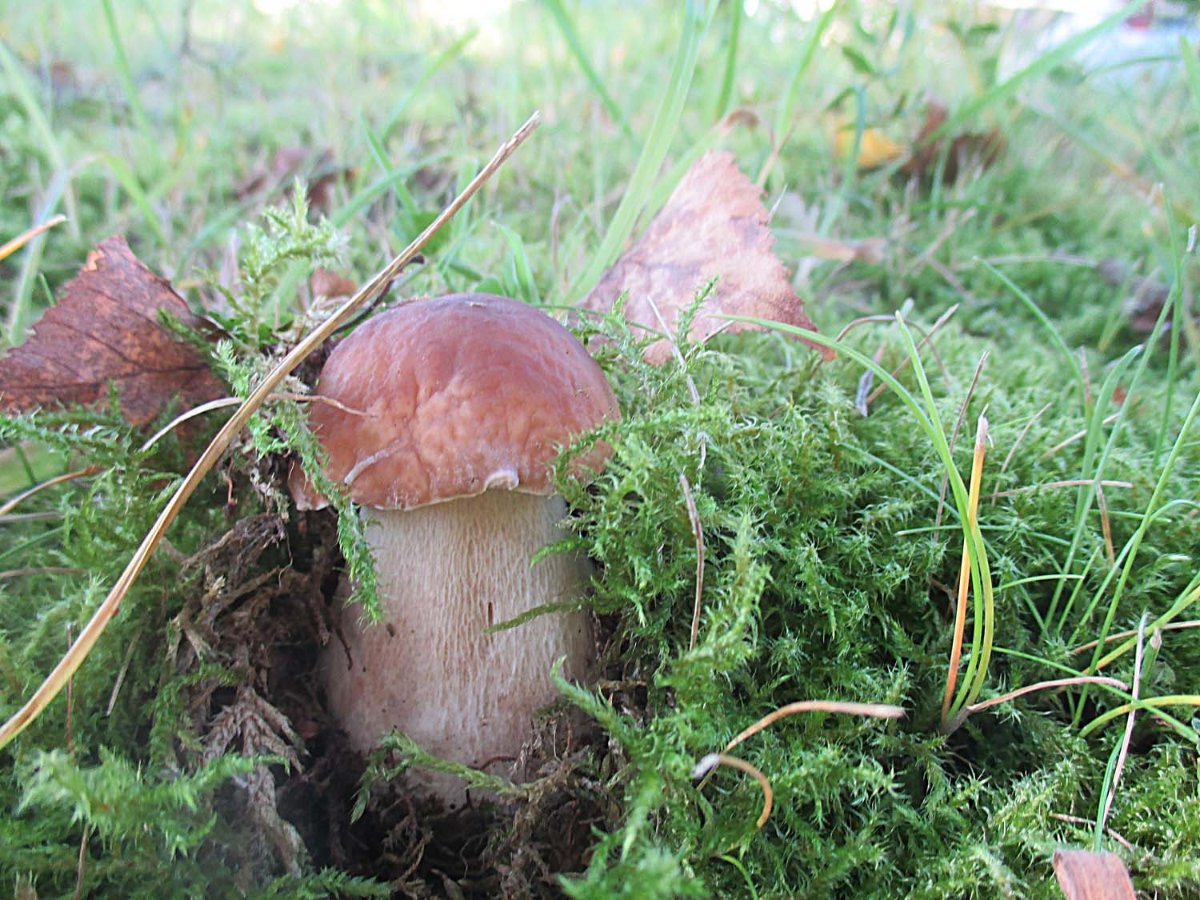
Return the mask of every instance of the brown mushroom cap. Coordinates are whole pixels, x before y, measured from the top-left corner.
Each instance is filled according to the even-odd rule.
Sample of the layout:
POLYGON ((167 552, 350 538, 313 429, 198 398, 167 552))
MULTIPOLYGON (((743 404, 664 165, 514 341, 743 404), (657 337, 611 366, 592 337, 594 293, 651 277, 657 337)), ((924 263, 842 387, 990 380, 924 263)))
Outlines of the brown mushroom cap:
MULTIPOLYGON (((405 509, 480 494, 493 486, 536 494, 552 494, 552 464, 560 448, 605 420, 619 418, 616 400, 603 373, 578 340, 553 318, 516 300, 485 294, 461 294, 407 304, 375 316, 342 341, 332 352, 323 369, 315 395, 331 400, 310 405, 310 424, 329 455, 328 476, 347 485, 355 502, 376 508, 405 509)), ((327 503, 295 469, 291 486, 300 508, 321 508, 327 503)), ((575 461, 576 470, 599 470, 611 449, 600 443, 575 461)))

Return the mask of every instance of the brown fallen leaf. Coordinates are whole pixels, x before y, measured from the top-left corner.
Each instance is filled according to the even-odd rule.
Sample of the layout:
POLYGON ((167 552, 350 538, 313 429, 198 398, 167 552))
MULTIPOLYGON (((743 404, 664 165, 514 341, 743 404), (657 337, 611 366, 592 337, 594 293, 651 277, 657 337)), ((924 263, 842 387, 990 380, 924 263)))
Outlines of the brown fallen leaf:
MULTIPOLYGON (((1124 287, 1130 293, 1120 306, 1130 328, 1135 334, 1146 335, 1153 333, 1164 306, 1171 296, 1170 286, 1161 280, 1135 274, 1132 267, 1117 259, 1107 258, 1096 263, 1095 269, 1111 287, 1124 287)), ((1165 342, 1169 341, 1172 328, 1172 318, 1169 314, 1161 325, 1160 338, 1165 342)), ((1200 311, 1192 314, 1193 321, 1200 325, 1200 311)))
POLYGON ((339 180, 348 181, 354 177, 354 169, 335 165, 332 150, 324 149, 315 154, 310 148, 298 146, 284 146, 275 151, 269 161, 261 161, 245 176, 236 188, 236 198, 243 201, 259 195, 269 199, 297 177, 303 177, 308 183, 307 200, 310 207, 318 212, 327 212, 331 205, 333 188, 339 180))
POLYGON ((116 385, 124 418, 135 426, 151 422, 177 394, 189 406, 223 396, 225 391, 199 351, 173 336, 159 321, 158 310, 166 310, 185 325, 196 326, 199 322, 172 287, 135 257, 122 236, 107 238, 91 252, 79 274, 64 286, 58 303, 43 315, 24 344, 12 350, 0 363, 0 409, 10 412, 26 412, 41 407, 100 404, 108 399, 110 383, 116 385))
POLYGON ((1059 850, 1053 854, 1053 867, 1059 883, 1067 900, 1136 900, 1136 894, 1124 862, 1115 854, 1078 850, 1059 850))
POLYGON ((350 297, 354 294, 358 286, 356 282, 324 267, 317 267, 310 278, 310 287, 313 298, 320 297, 329 299, 350 297))
MULTIPOLYGON (((768 214, 760 199, 762 191, 736 167, 732 153, 709 151, 690 168, 660 212, 653 219, 639 240, 612 266, 582 303, 583 307, 603 312, 610 310, 622 292, 629 293, 624 314, 631 324, 674 337, 681 314, 689 308, 699 290, 714 278, 718 280, 694 320, 688 337, 702 342, 718 331, 735 331, 753 327, 715 317, 724 314, 764 318, 816 331, 793 289, 785 267, 772 251, 774 238, 767 226, 768 214)), ((649 362, 662 363, 672 354, 669 337, 651 343, 644 354, 649 362)), ((805 340, 828 360, 834 356, 833 351, 805 340)))
MULTIPOLYGON (((1004 135, 995 128, 985 132, 964 132, 949 138, 950 144, 943 173, 944 181, 951 182, 956 180, 961 170, 970 162, 978 161, 984 168, 994 163, 1006 145, 1004 135)), ((924 122, 913 144, 914 151, 911 157, 901 168, 902 174, 924 178, 930 175, 932 167, 937 164, 947 140, 945 135, 935 138, 934 133, 947 121, 947 109, 937 101, 930 101, 926 107, 924 122)))
MULTIPOLYGON (((858 157, 855 163, 858 168, 864 170, 874 169, 900 158, 908 153, 907 147, 894 141, 878 128, 865 128, 858 141, 858 157)), ((843 160, 853 149, 858 132, 854 126, 841 126, 836 129, 834 140, 835 154, 839 160, 843 160)))

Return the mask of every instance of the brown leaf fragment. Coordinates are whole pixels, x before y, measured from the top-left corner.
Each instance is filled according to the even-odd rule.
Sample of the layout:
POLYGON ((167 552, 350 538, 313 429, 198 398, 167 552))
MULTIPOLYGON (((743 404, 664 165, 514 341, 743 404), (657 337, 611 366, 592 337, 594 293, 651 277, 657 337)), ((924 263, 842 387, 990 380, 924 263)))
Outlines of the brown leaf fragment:
POLYGON ((1124 862, 1116 854, 1077 850, 1059 850, 1054 853, 1053 866, 1057 879, 1067 900, 1135 900, 1136 894, 1124 862))
MULTIPOLYGON (((732 153, 709 151, 692 166, 637 242, 612 266, 582 303, 583 307, 606 313, 624 291, 629 295, 623 311, 630 324, 670 336, 651 343, 644 354, 649 362, 661 363, 668 359, 680 316, 691 306, 697 293, 713 278, 717 282, 698 312, 688 334, 691 340, 701 342, 719 331, 736 331, 754 327, 717 318, 721 315, 737 315, 767 319, 816 331, 793 289, 785 267, 772 250, 774 239, 767 225, 769 213, 760 200, 762 191, 737 168, 732 153)), ((826 359, 834 357, 833 351, 805 340, 826 359)))
POLYGON ((154 420, 177 394, 188 407, 225 395, 224 389, 198 350, 181 341, 159 322, 159 310, 166 310, 182 323, 196 328, 198 321, 168 282, 152 272, 134 256, 123 236, 108 238, 92 251, 80 273, 63 287, 58 303, 43 315, 26 341, 0 360, 0 410, 21 413, 43 407, 102 404, 108 400, 110 383, 116 387, 125 419, 135 426, 154 420))
POLYGON ((343 298, 353 296, 359 286, 356 282, 324 267, 317 267, 310 278, 310 287, 313 297, 336 298, 343 298))
POLYGON ((333 190, 338 181, 350 181, 355 173, 353 169, 336 165, 332 151, 326 148, 315 153, 311 148, 299 146, 284 146, 276 150, 269 160, 260 161, 242 180, 236 188, 236 198, 243 201, 257 197, 266 199, 283 194, 281 190, 295 178, 304 178, 308 185, 307 200, 312 209, 324 213, 330 209, 333 190))
MULTIPOLYGON (((1164 307, 1171 295, 1170 286, 1160 280, 1136 274, 1130 266, 1117 259, 1107 258, 1096 263, 1095 268, 1108 285, 1123 288, 1129 292, 1121 307, 1130 329, 1136 334, 1147 335, 1154 331, 1164 307)), ((1160 338, 1169 339, 1172 328, 1172 317, 1168 314, 1161 327, 1160 338)), ((1192 314, 1193 321, 1200 323, 1200 315, 1192 314)))
POLYGON ((925 118, 913 146, 914 151, 911 157, 900 170, 903 174, 920 178, 931 177, 933 168, 937 163, 948 139, 949 143, 943 174, 944 181, 952 182, 972 163, 987 167, 993 164, 1006 146, 1004 135, 995 128, 984 132, 964 132, 951 137, 944 135, 935 137, 935 133, 943 126, 947 119, 947 109, 937 101, 931 101, 926 105, 925 118))

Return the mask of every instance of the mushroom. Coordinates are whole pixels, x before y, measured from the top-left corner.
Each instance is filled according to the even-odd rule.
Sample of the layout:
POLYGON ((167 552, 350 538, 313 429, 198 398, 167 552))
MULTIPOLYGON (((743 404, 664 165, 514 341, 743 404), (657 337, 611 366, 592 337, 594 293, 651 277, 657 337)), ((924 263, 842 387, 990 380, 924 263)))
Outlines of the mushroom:
MULTIPOLYGON (((372 626, 346 614, 342 624, 344 647, 326 648, 321 665, 330 708, 356 748, 366 751, 394 727, 434 754, 480 768, 515 758, 532 733, 531 715, 557 697, 549 673, 555 660, 565 656, 564 675, 583 679, 593 651, 588 616, 580 610, 546 612, 505 630, 489 630, 540 606, 577 600, 588 581, 588 563, 573 553, 553 553, 530 565, 538 550, 564 537, 565 502, 554 491, 552 466, 562 445, 603 422, 620 417, 614 396, 598 364, 566 329, 547 315, 515 300, 484 294, 460 294, 404 305, 371 318, 334 348, 322 370, 316 394, 327 401, 312 404, 309 422, 328 454, 327 474, 360 505, 377 570, 382 621, 372 626)), ((464 797, 462 780, 428 773, 421 786, 453 806, 464 797)), ((300 509, 321 508, 327 501, 294 469, 290 487, 300 509)), ((573 461, 572 473, 584 476, 602 467, 611 449, 601 441, 573 461)))

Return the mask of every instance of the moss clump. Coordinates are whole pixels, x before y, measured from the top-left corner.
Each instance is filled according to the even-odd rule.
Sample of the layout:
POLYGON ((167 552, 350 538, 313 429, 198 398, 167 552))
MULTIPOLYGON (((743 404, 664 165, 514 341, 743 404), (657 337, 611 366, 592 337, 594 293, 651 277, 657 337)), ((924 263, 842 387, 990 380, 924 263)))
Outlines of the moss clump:
MULTIPOLYGON (((728 341, 723 350, 690 348, 685 368, 647 368, 629 357, 617 380, 627 419, 608 435, 617 451, 601 481, 572 495, 577 533, 602 565, 594 606, 614 617, 611 682, 644 684, 644 703, 614 708, 603 691, 573 698, 601 721, 629 755, 623 826, 602 840, 586 877, 567 883, 572 896, 596 896, 653 875, 663 897, 686 891, 783 895, 987 895, 1007 889, 1027 895, 1055 895, 1050 859, 1054 847, 1087 842, 1117 728, 1086 742, 1075 736, 1072 697, 1039 693, 974 716, 950 738, 938 733, 938 719, 949 649, 951 601, 963 540, 951 505, 938 520, 941 464, 903 405, 885 392, 865 419, 854 409, 855 366, 841 362, 817 371, 780 338, 756 334, 728 341), (885 724, 820 714, 780 721, 736 750, 767 775, 775 791, 775 810, 760 833, 753 826, 763 799, 753 779, 721 769, 701 791, 690 779, 691 766, 762 715, 801 698, 897 703, 909 710, 906 720, 885 724), (678 476, 689 480, 703 528, 706 557, 699 642, 688 649, 697 557, 678 476)), ((1062 640, 1040 620, 1053 600, 1058 563, 1076 525, 1075 489, 1036 488, 1078 469, 1080 445, 1046 456, 1043 452, 1085 425, 1059 387, 1053 359, 1026 357, 989 366, 974 393, 966 419, 986 407, 994 427, 984 492, 1018 490, 985 503, 980 516, 998 586, 996 649, 985 695, 1061 675, 1062 640), (1022 443, 1000 478, 995 473, 1020 436, 1022 443)), ((1134 428, 1105 477, 1132 479, 1136 489, 1108 500, 1119 548, 1147 495, 1142 472, 1154 442, 1134 428)), ((1181 509, 1154 530, 1154 548, 1140 555, 1130 582, 1154 582, 1158 596, 1176 596, 1187 587, 1188 571, 1162 572, 1162 554, 1197 552, 1194 534, 1180 542, 1181 509)), ((939 344, 949 379, 934 386, 942 420, 953 423, 983 344, 950 331, 939 344)), ((1179 873, 1178 840, 1200 850, 1185 815, 1167 853, 1139 855, 1106 840, 1146 883, 1196 884, 1200 869, 1179 873)), ((1175 761, 1171 776, 1185 796, 1196 784, 1194 746, 1151 728, 1145 739, 1175 761)), ((1163 770, 1150 775, 1127 770, 1118 795, 1134 809, 1162 788, 1163 770)), ((1197 651, 1193 633, 1172 637, 1170 659, 1187 660, 1197 651)), ((1095 510, 1085 522, 1087 554, 1103 543, 1095 510)), ((1125 596, 1126 622, 1150 601, 1149 591, 1125 596)), ((885 335, 885 359, 901 359, 898 343, 885 335)), ((1092 695, 1089 715, 1118 701, 1092 695)), ((965 472, 970 458, 962 438, 956 458, 965 472)), ((1084 576, 1095 589, 1101 572, 1084 576)))

